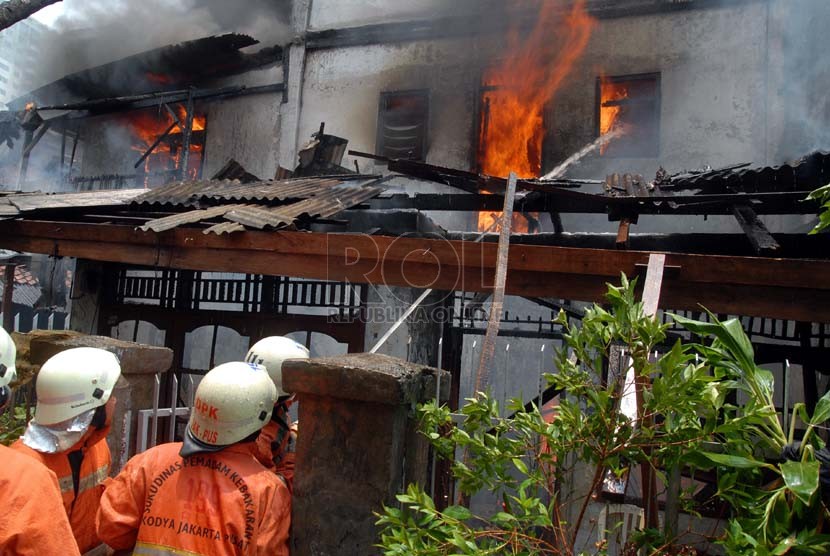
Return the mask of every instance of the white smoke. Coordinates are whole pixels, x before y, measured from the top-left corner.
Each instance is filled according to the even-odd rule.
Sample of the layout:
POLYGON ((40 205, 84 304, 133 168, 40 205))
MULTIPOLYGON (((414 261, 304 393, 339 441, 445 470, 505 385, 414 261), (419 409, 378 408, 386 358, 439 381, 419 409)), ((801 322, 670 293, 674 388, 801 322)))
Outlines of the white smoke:
POLYGON ((231 32, 247 34, 260 41, 262 47, 285 43, 289 36, 289 20, 291 0, 62 0, 63 13, 52 24, 54 31, 52 38, 46 45, 40 45, 42 64, 39 70, 36 86, 51 82, 71 73, 113 61, 155 48, 217 34, 231 32))

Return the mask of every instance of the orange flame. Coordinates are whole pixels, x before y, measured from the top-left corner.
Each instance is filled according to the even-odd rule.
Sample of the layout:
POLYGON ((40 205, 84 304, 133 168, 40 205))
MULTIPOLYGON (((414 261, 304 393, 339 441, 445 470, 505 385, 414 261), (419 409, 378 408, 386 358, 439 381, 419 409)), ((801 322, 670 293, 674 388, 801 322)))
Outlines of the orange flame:
MULTIPOLYGON (((484 81, 489 90, 484 93, 479 142, 480 146, 479 161, 482 173, 505 178, 512 170, 521 178, 539 177, 541 173, 545 106, 554 96, 586 48, 596 21, 588 15, 585 9, 586 0, 577 0, 566 14, 557 3, 540 0, 537 22, 529 37, 523 42, 520 28, 512 29, 508 37, 508 56, 497 66, 486 72, 484 81), (556 41, 557 31, 561 31, 562 38, 556 41)), ((487 230, 500 215, 493 213, 479 213, 479 231, 487 230)), ((527 227, 527 220, 517 213, 513 220, 513 227, 527 227)))
POLYGON ((173 79, 169 76, 164 74, 159 74, 151 72, 147 72, 145 75, 146 79, 151 83, 162 85, 165 85, 173 83, 173 79))
MULTIPOLYGON (((131 147, 135 151, 143 154, 174 122, 173 118, 167 111, 143 110, 132 112, 124 116, 122 120, 125 126, 129 128, 135 139, 131 147)), ((182 129, 177 124, 168 135, 166 139, 156 146, 152 154, 145 159, 144 168, 146 174, 162 171, 178 169, 181 161, 182 129)), ((190 151, 191 155, 188 160, 187 176, 193 179, 197 178, 201 161, 201 154, 203 150, 203 143, 199 141, 193 141, 190 145, 190 151)), ((204 114, 194 113, 192 132, 205 131, 206 119, 204 114)), ((176 105, 175 111, 179 121, 183 126, 186 122, 186 109, 180 105, 176 105)))
MULTIPOLYGON (((604 135, 609 132, 617 125, 622 106, 613 102, 628 98, 629 94, 627 87, 623 84, 602 78, 600 82, 600 135, 604 135)), ((600 155, 605 154, 608 144, 608 142, 600 147, 600 155)))

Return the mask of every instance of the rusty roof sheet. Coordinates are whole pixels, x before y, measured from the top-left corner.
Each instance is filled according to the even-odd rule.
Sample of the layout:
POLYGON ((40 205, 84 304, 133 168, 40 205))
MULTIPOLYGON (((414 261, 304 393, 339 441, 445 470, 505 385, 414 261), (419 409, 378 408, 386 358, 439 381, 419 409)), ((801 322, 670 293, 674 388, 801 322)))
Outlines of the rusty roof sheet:
POLYGON ((219 202, 266 202, 283 201, 289 199, 305 199, 313 197, 325 190, 348 182, 354 186, 362 185, 376 180, 376 176, 355 176, 297 178, 285 180, 273 180, 244 183, 237 180, 214 180, 177 182, 151 190, 135 200, 136 203, 165 204, 184 206, 200 206, 204 204, 210 205, 219 202))
POLYGON ((126 189, 122 190, 110 190, 83 192, 46 194, 42 193, 19 193, 0 196, 0 219, 17 216, 24 213, 47 209, 62 209, 92 207, 126 205, 145 192, 143 189, 126 189))
POLYGON ((326 218, 348 209, 376 196, 383 191, 383 187, 368 185, 357 187, 339 187, 328 190, 312 198, 288 205, 277 207, 240 206, 222 216, 230 223, 218 224, 207 229, 204 233, 223 233, 243 230, 247 227, 259 229, 283 227, 292 223, 298 218, 302 216, 326 218))
POLYGON ((314 196, 292 203, 275 207, 266 205, 230 203, 186 212, 150 221, 141 227, 142 230, 165 231, 182 225, 222 218, 226 221, 207 228, 204 233, 229 233, 243 230, 247 227, 256 229, 279 228, 291 225, 300 217, 323 218, 333 216, 342 211, 360 204, 382 193, 385 189, 374 180, 349 184, 339 183, 320 187, 317 179, 318 187, 314 196))

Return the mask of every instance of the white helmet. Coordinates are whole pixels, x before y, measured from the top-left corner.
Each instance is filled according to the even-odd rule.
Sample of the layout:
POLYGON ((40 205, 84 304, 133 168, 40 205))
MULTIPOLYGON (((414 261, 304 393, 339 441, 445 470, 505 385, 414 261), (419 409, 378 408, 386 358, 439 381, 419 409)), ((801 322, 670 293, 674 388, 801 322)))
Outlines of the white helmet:
POLYGON ((0 328, 0 388, 5 387, 16 380, 16 369, 15 365, 16 357, 16 346, 10 335, 4 329, 0 328))
POLYGON ((215 452, 242 440, 256 432, 269 422, 274 405, 277 399, 276 389, 263 367, 255 364, 240 362, 230 362, 219 365, 206 374, 197 388, 194 403, 180 454, 185 457, 200 452, 215 452))
POLYGON ((246 361, 264 366, 277 389, 277 395, 281 397, 289 395, 282 387, 282 365, 285 360, 292 359, 308 359, 311 355, 306 347, 291 339, 283 336, 272 336, 261 339, 251 347, 246 356, 246 361))
POLYGON ((0 328, 0 409, 4 408, 11 399, 11 391, 8 385, 16 379, 16 369, 15 365, 16 357, 16 347, 11 337, 4 329, 0 328))
POLYGON ((37 403, 34 420, 39 425, 51 425, 70 419, 87 411, 105 405, 108 401, 121 373, 119 362, 116 356, 110 352, 102 349, 89 347, 67 349, 53 356, 43 364, 38 374, 36 382, 37 403))

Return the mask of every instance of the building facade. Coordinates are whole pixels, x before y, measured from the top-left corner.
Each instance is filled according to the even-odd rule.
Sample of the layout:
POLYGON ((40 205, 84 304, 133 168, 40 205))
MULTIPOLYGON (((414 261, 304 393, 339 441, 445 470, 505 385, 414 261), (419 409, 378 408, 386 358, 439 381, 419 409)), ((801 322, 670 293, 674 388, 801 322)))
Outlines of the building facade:
POLYGON ((44 42, 51 31, 48 27, 33 18, 27 18, 0 32, 0 108, 5 108, 8 101, 18 97, 31 89, 35 86, 36 72, 40 62, 40 46, 44 42))

